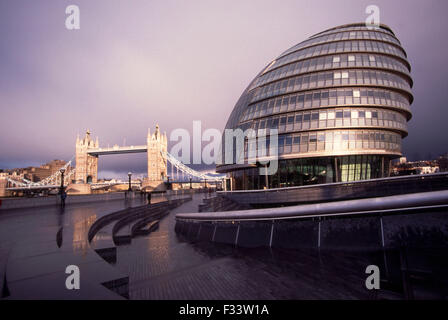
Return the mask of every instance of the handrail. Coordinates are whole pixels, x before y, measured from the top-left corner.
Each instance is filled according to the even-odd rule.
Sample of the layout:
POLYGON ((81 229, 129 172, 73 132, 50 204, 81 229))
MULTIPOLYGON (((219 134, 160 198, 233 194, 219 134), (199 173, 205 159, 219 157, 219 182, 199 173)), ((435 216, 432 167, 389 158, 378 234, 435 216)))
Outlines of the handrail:
POLYGON ((224 221, 247 220, 262 220, 285 219, 292 219, 302 217, 311 217, 331 215, 352 214, 356 213, 403 209, 408 208, 415 208, 433 206, 448 206, 448 189, 441 191, 435 191, 382 197, 340 201, 283 207, 220 212, 184 213, 176 214, 176 220, 187 221, 224 221))

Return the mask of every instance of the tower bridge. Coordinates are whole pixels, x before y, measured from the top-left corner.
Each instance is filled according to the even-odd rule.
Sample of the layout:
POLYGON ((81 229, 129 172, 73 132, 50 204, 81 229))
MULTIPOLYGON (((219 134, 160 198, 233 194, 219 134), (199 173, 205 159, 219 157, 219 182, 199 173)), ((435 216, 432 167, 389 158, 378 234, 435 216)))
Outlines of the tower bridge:
POLYGON ((139 146, 121 146, 115 145, 112 147, 104 148, 100 147, 98 138, 94 141, 91 136, 90 130, 87 130, 85 137, 83 139, 77 138, 76 143, 76 168, 75 179, 78 184, 98 183, 98 160, 99 156, 119 154, 142 153, 147 153, 147 176, 144 183, 148 186, 155 188, 165 180, 167 176, 167 160, 164 156, 167 152, 167 138, 166 133, 161 134, 157 124, 155 131, 152 135, 148 129, 147 140, 147 144, 139 146))
POLYGON ((167 152, 167 138, 166 133, 161 134, 157 124, 153 134, 148 130, 146 145, 130 146, 120 146, 116 145, 105 148, 100 146, 98 137, 93 141, 90 130, 87 130, 85 135, 81 140, 78 135, 76 142, 76 150, 74 158, 76 162, 75 168, 71 167, 73 158, 69 161, 52 175, 43 180, 38 182, 34 182, 24 179, 9 177, 5 179, 4 190, 15 191, 23 191, 38 192, 44 190, 58 189, 61 185, 62 172, 64 172, 64 180, 62 184, 75 191, 83 193, 88 193, 93 190, 120 184, 126 184, 129 182, 123 181, 117 181, 110 183, 98 182, 98 160, 99 156, 122 154, 143 153, 147 153, 147 175, 141 183, 132 182, 132 185, 145 190, 152 190, 156 189, 163 190, 166 182, 183 184, 192 182, 221 183, 224 177, 220 176, 211 175, 205 172, 199 172, 190 168, 182 163, 174 156, 167 152), (170 164, 171 170, 171 177, 168 176, 168 163, 170 164))

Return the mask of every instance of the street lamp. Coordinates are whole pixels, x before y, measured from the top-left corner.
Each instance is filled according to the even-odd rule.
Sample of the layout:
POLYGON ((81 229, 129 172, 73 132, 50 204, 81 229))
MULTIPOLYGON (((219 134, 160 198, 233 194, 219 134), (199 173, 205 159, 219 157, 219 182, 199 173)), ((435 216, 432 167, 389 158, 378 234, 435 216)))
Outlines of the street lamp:
POLYGON ((166 184, 166 189, 169 190, 171 190, 170 181, 170 176, 167 175, 166 178, 166 182, 165 186, 166 184))
POLYGON ((61 207, 64 208, 65 206, 65 198, 66 196, 64 190, 64 178, 65 168, 61 168, 60 170, 61 176, 60 195, 61 199, 61 207))
POLYGON ((61 176, 61 180, 60 191, 61 195, 64 189, 64 178, 65 168, 61 168, 60 170, 61 176))
POLYGON ((130 172, 128 172, 129 182, 129 186, 128 191, 132 191, 131 184, 131 179, 132 173, 130 172))

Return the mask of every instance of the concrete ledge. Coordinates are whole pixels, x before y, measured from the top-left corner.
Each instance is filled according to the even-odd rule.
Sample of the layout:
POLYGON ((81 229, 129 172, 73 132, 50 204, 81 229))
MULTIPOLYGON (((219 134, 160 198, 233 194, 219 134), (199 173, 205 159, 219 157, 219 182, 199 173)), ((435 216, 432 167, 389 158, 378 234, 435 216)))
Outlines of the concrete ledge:
MULTIPOLYGON (((23 198, 9 198, 1 199, 0 211, 8 209, 20 209, 25 208, 36 207, 53 206, 60 205, 60 200, 59 196, 49 196, 47 197, 23 198)), ((124 192, 118 192, 116 193, 97 194, 85 195, 68 195, 66 199, 66 205, 78 203, 85 203, 103 201, 120 200, 124 200, 126 196, 124 192)))
POLYGON ((224 221, 249 220, 262 220, 285 219, 300 218, 321 217, 329 215, 341 215, 363 213, 367 211, 376 211, 381 210, 385 211, 397 209, 428 206, 443 205, 448 205, 448 190, 440 191, 427 192, 393 196, 342 201, 302 205, 263 209, 256 209, 235 211, 213 212, 189 213, 178 213, 175 218, 179 220, 224 221))
POLYGON ((175 231, 189 241, 207 241, 230 244, 243 247, 309 248, 339 250, 366 250, 393 249, 402 247, 425 248, 448 248, 448 191, 437 191, 424 193, 368 199, 335 202, 300 206, 227 212, 213 212, 177 214, 175 231))

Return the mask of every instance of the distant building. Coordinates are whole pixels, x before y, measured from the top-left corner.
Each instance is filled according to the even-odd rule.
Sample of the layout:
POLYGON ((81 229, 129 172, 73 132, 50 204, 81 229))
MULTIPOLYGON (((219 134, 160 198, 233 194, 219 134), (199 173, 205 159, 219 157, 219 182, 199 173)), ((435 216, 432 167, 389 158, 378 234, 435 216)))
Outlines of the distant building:
MULTIPOLYGON (((17 180, 24 179, 34 182, 38 182, 52 175, 58 171, 62 166, 66 165, 66 161, 62 160, 53 160, 49 162, 38 167, 32 167, 9 169, 5 169, 3 173, 12 178, 17 180)), ((71 169, 69 166, 68 171, 71 169)))
POLYGON ((436 173, 440 171, 439 166, 439 160, 426 160, 410 162, 405 162, 407 161, 401 162, 401 158, 399 163, 393 166, 392 171, 392 175, 401 175, 424 174, 429 174, 436 173))
POLYGON ((438 161, 439 168, 440 172, 447 172, 448 170, 448 153, 445 154, 439 157, 437 161, 438 161))

